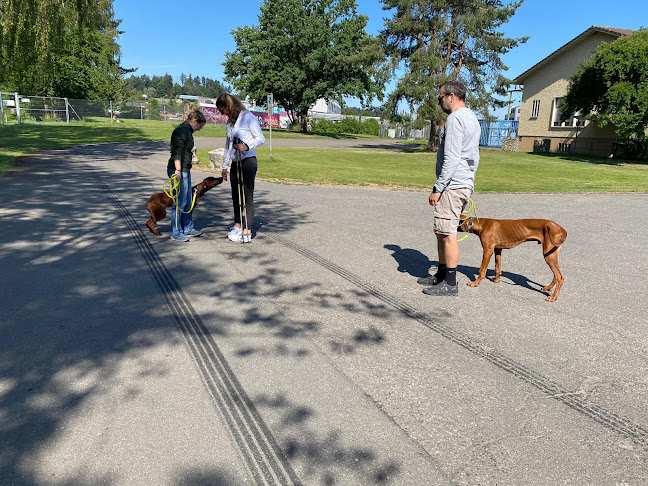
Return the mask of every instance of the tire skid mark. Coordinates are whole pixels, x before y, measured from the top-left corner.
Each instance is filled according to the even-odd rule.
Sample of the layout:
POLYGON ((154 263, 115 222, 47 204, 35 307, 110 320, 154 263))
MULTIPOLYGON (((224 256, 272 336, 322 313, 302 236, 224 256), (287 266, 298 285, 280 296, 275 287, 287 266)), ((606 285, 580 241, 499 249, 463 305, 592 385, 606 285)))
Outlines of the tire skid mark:
POLYGON ((644 449, 648 450, 648 429, 610 411, 591 403, 543 375, 535 371, 495 350, 485 348, 451 327, 439 322, 433 317, 416 309, 385 292, 372 286, 344 268, 289 240, 275 233, 267 232, 264 235, 287 247, 336 274, 386 304, 475 355, 480 357, 544 393, 550 397, 566 405, 577 412, 626 437, 644 449))
POLYGON ((299 485, 300 482, 283 452, 252 402, 245 392, 212 336, 167 268, 130 213, 102 179, 98 177, 100 185, 126 225, 164 298, 184 338, 189 351, 215 404, 225 421, 243 457, 249 471, 257 485, 299 485))

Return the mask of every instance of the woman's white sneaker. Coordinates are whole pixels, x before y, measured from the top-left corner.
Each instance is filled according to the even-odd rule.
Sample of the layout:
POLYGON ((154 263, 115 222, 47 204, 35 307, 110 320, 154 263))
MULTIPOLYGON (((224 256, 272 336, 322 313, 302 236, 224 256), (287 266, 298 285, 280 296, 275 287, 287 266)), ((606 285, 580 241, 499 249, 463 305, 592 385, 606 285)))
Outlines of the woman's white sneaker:
POLYGON ((240 234, 242 233, 242 229, 238 227, 234 226, 232 226, 227 234, 228 237, 240 234))
POLYGON ((228 237, 231 241, 245 243, 250 243, 251 241, 251 234, 246 234, 244 235, 241 233, 233 235, 228 234, 228 237))

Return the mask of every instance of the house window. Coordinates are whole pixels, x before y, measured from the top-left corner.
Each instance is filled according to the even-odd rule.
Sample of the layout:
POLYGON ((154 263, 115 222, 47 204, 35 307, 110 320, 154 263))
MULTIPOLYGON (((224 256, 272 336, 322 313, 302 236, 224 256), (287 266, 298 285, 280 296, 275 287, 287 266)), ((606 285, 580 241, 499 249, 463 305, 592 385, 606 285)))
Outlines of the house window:
POLYGON ((531 118, 536 118, 539 116, 540 100, 533 100, 531 114, 531 118))
POLYGON ((563 98, 559 97, 554 99, 553 105, 552 116, 552 127, 585 127, 585 118, 580 110, 574 114, 564 122, 560 122, 561 112, 559 105, 563 98))

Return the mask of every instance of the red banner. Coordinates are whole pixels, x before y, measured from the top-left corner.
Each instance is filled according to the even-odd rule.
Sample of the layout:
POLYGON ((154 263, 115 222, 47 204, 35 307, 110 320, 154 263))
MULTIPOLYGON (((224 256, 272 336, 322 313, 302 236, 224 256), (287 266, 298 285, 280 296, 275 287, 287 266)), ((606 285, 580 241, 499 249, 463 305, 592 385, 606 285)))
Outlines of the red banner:
POLYGON ((275 114, 269 115, 265 112, 258 112, 252 111, 251 113, 256 116, 261 128, 270 128, 270 120, 272 123, 272 128, 280 128, 280 114, 275 114))
POLYGON ((225 124, 227 120, 227 117, 221 114, 219 110, 214 106, 200 106, 201 110, 205 117, 207 123, 218 124, 225 124))

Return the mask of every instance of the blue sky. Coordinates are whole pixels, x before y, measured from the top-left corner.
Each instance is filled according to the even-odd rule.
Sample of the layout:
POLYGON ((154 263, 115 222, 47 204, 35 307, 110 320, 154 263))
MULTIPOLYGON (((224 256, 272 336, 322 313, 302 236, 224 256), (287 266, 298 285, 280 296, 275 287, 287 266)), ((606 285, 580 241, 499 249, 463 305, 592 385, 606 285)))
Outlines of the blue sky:
MULTIPOLYGON (((162 75, 169 73, 176 81, 182 73, 203 76, 222 81, 225 53, 236 49, 230 32, 240 26, 258 24, 259 1, 241 0, 234 2, 210 0, 195 0, 183 3, 167 0, 114 0, 115 17, 123 20, 119 28, 126 32, 119 37, 122 54, 122 66, 137 69, 136 75, 162 75)), ((588 28, 593 25, 632 29, 648 26, 648 0, 628 0, 616 3, 598 0, 525 0, 508 24, 503 25, 503 32, 510 37, 531 36, 530 40, 504 56, 504 63, 509 67, 508 76, 514 78, 588 28)), ((381 28, 389 12, 383 11, 379 0, 356 0, 359 12, 370 17, 366 31, 375 36, 381 28)), ((496 114, 499 118, 506 110, 500 110, 496 114)), ((360 105, 348 100, 349 105, 360 105)))

